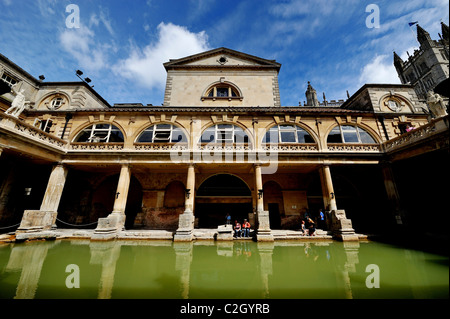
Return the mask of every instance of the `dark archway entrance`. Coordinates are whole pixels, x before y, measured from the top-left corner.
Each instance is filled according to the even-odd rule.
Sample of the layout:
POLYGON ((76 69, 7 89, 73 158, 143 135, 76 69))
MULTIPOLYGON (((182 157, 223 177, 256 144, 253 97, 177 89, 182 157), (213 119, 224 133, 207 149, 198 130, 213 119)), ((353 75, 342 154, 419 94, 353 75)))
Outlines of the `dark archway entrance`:
MULTIPOLYGON (((104 179, 97 187, 93 187, 89 182, 89 174, 79 171, 73 171, 68 173, 68 178, 65 185, 60 205, 58 211, 58 219, 57 224, 58 228, 67 228, 74 224, 77 227, 94 229, 99 218, 105 218, 112 212, 114 204, 116 191, 119 178, 118 174, 110 176, 104 179)), ((126 208, 125 213, 126 217, 125 228, 129 229, 133 228, 135 217, 141 211, 143 194, 141 185, 135 177, 131 176, 126 208)))
POLYGON ((233 224, 235 219, 242 223, 243 220, 249 218, 249 214, 252 213, 252 196, 251 191, 245 182, 233 175, 229 174, 219 174, 210 177, 204 181, 197 191, 195 205, 195 217, 198 218, 198 227, 203 228, 215 228, 219 225, 225 224, 225 217, 228 212, 231 216, 233 224))
POLYGON ((285 215, 284 210, 284 202, 282 190, 279 184, 273 181, 268 181, 270 182, 265 183, 263 188, 264 192, 264 196, 265 210, 269 211, 269 220, 271 229, 281 229, 281 217, 285 215))

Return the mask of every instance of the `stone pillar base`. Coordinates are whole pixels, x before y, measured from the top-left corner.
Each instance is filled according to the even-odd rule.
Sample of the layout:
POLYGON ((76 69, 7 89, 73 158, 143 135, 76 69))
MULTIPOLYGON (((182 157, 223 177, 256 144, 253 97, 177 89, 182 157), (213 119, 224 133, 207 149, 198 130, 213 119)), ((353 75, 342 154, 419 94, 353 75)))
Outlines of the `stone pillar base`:
POLYGON ((267 211, 259 211, 258 213, 257 211, 258 219, 258 224, 259 222, 258 228, 256 232, 256 237, 257 241, 266 242, 270 242, 274 241, 274 239, 270 229, 269 212, 267 211))
POLYGON ((233 230, 232 225, 222 225, 218 227, 217 241, 232 241, 233 239, 233 230))
POLYGON ((271 230, 267 231, 264 231, 258 230, 256 236, 256 240, 259 242, 273 242, 274 240, 274 238, 271 232, 271 230))
POLYGON ((20 225, 17 231, 18 233, 29 232, 37 232, 46 230, 50 230, 55 223, 56 222, 57 212, 51 211, 29 210, 25 211, 20 225))
POLYGON ((118 235, 118 233, 124 229, 126 215, 122 213, 118 213, 112 212, 108 217, 104 218, 99 218, 97 227, 94 232, 91 238, 93 240, 108 240, 116 238, 118 235))
POLYGON ((56 234, 51 230, 56 221, 57 212, 50 211, 28 210, 24 212, 21 223, 19 227, 16 231, 16 240, 41 239, 41 238, 48 239, 52 239, 56 238, 56 234))
POLYGON ((179 227, 176 232, 174 236, 174 241, 179 242, 193 241, 193 234, 195 218, 192 212, 193 211, 185 211, 184 213, 179 216, 179 227))
POLYGON ((344 241, 355 241, 359 240, 359 238, 352 227, 352 223, 351 220, 346 218, 345 210, 334 210, 330 212, 331 218, 331 223, 330 227, 334 238, 344 241))

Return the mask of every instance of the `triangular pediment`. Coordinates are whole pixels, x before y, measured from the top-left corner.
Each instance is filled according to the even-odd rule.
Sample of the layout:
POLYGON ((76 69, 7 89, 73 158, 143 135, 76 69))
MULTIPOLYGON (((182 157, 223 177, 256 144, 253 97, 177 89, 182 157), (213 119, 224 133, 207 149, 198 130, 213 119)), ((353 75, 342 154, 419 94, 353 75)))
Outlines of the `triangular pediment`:
POLYGON ((279 70, 282 65, 273 60, 268 60, 226 48, 220 48, 208 51, 182 58, 171 60, 163 65, 167 70, 173 68, 193 68, 197 67, 202 68, 208 67, 217 68, 223 67, 227 68, 232 67, 273 68, 279 70))

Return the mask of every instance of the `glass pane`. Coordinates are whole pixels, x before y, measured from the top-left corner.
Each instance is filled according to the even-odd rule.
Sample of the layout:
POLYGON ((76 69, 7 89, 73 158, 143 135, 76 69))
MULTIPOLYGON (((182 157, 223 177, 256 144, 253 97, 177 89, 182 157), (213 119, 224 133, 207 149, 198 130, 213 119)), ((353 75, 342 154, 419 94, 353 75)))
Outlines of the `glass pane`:
POLYGON ((172 133, 172 138, 171 142, 175 143, 180 142, 186 142, 187 140, 184 134, 181 129, 175 127, 172 133))
POLYGON ((302 129, 298 129, 297 131, 298 143, 314 143, 313 139, 311 137, 307 132, 302 129))
POLYGON ((155 144, 156 142, 163 143, 168 143, 170 140, 170 131, 156 131, 155 133, 154 140, 155 144))
POLYGON ((217 134, 217 140, 220 141, 226 141, 224 140, 232 141, 233 139, 233 132, 231 131, 218 131, 217 134))
POLYGON ((96 142, 107 142, 107 138, 109 133, 106 131, 95 131, 93 135, 94 139, 92 139, 96 142))
POLYGON ((280 125, 279 128, 282 131, 290 130, 294 131, 297 129, 293 126, 289 125, 280 125))
POLYGON ((88 142, 89 139, 91 135, 91 129, 93 127, 86 129, 79 134, 76 139, 75 142, 88 142))
POLYGON ((110 126, 110 124, 95 124, 95 130, 109 130, 110 126))
POLYGON ((159 130, 169 130, 171 129, 171 125, 169 124, 158 124, 157 126, 156 124, 156 129, 159 130))
POLYGON ((288 131, 286 132, 281 131, 281 142, 286 143, 286 142, 290 143, 294 143, 296 142, 295 133, 293 132, 288 131))
POLYGON ((105 142, 108 142, 115 143, 124 142, 124 138, 122 132, 119 130, 113 130, 110 135, 109 139, 110 140, 105 142))
POLYGON ((218 126, 217 124, 217 128, 220 130, 232 130, 233 126, 232 128, 232 125, 226 124, 219 124, 218 126))
POLYGON ((137 142, 146 143, 152 143, 153 141, 153 128, 149 129, 148 129, 143 132, 140 137, 139 137, 137 142))
POLYGON ((278 133, 278 127, 272 127, 265 135, 263 139, 263 143, 278 143, 279 136, 278 133))
POLYGON ((237 143, 248 143, 248 139, 249 140, 247 135, 241 128, 237 128, 236 126, 234 134, 234 142, 237 143))
POLYGON ((202 134, 201 139, 201 143, 207 143, 214 142, 215 140, 215 127, 211 127, 207 129, 206 129, 204 133, 202 134))
POLYGON ((340 129, 338 125, 337 127, 333 128, 331 132, 329 134, 327 139, 327 143, 340 143, 344 142, 342 140, 340 129))
POLYGON ((376 141, 364 130, 358 127, 359 135, 360 133, 361 143, 368 144, 376 144, 376 141))
POLYGON ((217 88, 217 96, 220 97, 228 97, 228 88, 217 88))
POLYGON ((356 127, 352 126, 342 126, 342 129, 345 143, 359 143, 359 141, 358 136, 356 131, 356 127))

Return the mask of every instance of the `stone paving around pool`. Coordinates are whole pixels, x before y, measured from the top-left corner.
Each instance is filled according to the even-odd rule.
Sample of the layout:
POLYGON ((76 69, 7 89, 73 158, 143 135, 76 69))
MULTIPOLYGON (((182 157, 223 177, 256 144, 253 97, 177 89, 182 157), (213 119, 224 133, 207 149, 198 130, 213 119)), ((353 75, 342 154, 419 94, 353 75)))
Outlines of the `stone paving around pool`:
MULTIPOLYGON (((94 234, 94 230, 60 229, 56 229, 43 232, 27 234, 26 238, 22 238, 22 240, 47 239, 47 240, 60 239, 91 239, 94 234)), ((129 239, 132 240, 173 240, 175 231, 161 230, 126 230, 118 232, 116 239, 123 240, 129 239)), ((319 240, 324 239, 329 240, 333 239, 331 232, 317 229, 315 236, 309 236, 304 234, 298 230, 272 230, 271 232, 274 240, 319 240)), ((194 229, 193 234, 193 240, 255 240, 255 232, 252 230, 249 237, 220 237, 218 229, 194 229)), ((14 242, 15 238, 14 233, 0 235, 0 242, 14 242)), ((367 239, 368 235, 356 234, 360 240, 367 239)))

